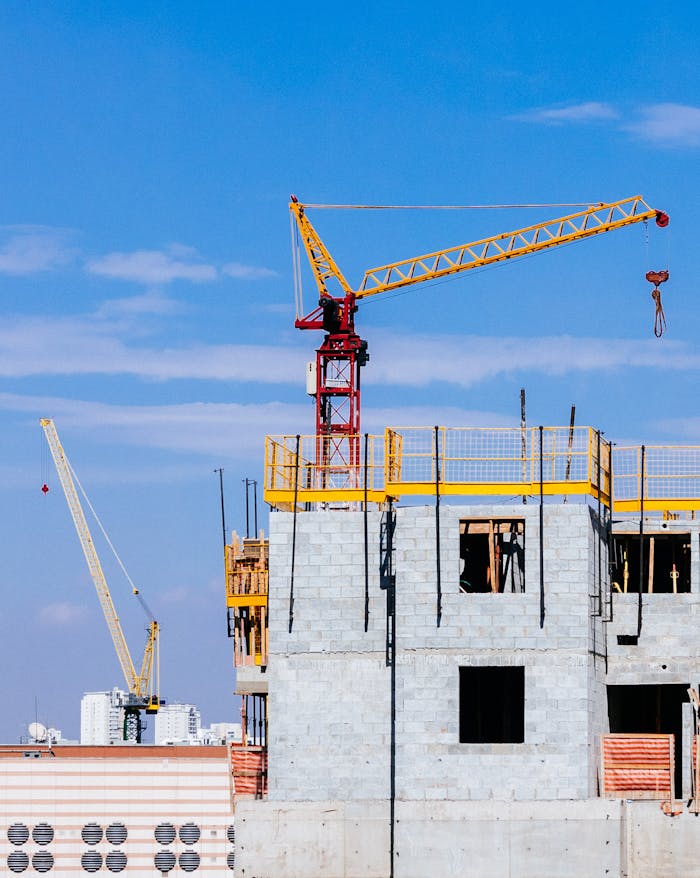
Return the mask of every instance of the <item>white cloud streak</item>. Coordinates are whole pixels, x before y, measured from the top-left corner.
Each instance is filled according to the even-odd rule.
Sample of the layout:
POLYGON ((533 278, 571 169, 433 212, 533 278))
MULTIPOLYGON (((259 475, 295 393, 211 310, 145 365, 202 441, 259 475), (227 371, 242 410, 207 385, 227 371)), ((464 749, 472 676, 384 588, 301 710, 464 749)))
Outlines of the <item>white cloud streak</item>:
MULTIPOLYGON (((172 346, 137 344, 123 340, 124 326, 93 318, 78 317, 72 318, 7 318, 0 326, 0 376, 16 378, 34 376, 79 375, 127 375, 141 380, 166 381, 190 379, 288 385, 301 383, 310 350, 300 342, 297 346, 243 344, 172 346)), ((700 352, 686 343, 673 341, 585 338, 562 336, 522 338, 439 335, 398 335, 377 330, 371 337, 372 364, 365 372, 365 381, 377 385, 423 387, 437 381, 466 389, 501 375, 513 375, 532 372, 550 375, 656 368, 671 370, 697 370, 700 366, 700 352)))
POLYGON ((269 278, 279 277, 278 273, 268 268, 251 266, 236 262, 232 262, 224 265, 222 269, 222 273, 228 276, 239 279, 252 281, 269 278))
POLYGON ((38 618, 41 625, 48 627, 69 627, 83 622, 89 615, 87 608, 81 605, 77 605, 67 602, 60 602, 43 605, 40 610, 38 618))
POLYGON ((692 106, 673 103, 663 103, 643 107, 641 111, 641 119, 626 126, 627 130, 646 140, 661 146, 700 146, 700 108, 692 106))
POLYGON ((0 229, 0 238, 4 238, 0 248, 0 274, 20 276, 49 271, 66 264, 75 256, 76 251, 67 245, 67 239, 71 233, 66 230, 34 225, 7 226, 0 229))
POLYGON ((122 252, 114 252, 101 257, 89 260, 86 264, 86 269, 89 273, 114 279, 130 281, 156 286, 170 283, 177 280, 183 280, 199 283, 215 280, 219 274, 214 266, 198 261, 192 261, 195 254, 190 249, 177 246, 163 250, 140 250, 128 253, 122 252))
POLYGON ((582 124, 608 121, 614 123, 614 127, 655 145, 665 147, 691 147, 700 146, 700 107, 670 102, 645 105, 638 109, 636 119, 627 114, 623 117, 621 112, 611 104, 603 102, 586 102, 559 107, 534 109, 523 113, 510 116, 510 120, 546 124, 582 124))
POLYGON ((584 123, 618 118, 618 114, 614 107, 608 103, 591 101, 553 108, 542 108, 511 116, 512 120, 550 124, 573 123, 584 123))

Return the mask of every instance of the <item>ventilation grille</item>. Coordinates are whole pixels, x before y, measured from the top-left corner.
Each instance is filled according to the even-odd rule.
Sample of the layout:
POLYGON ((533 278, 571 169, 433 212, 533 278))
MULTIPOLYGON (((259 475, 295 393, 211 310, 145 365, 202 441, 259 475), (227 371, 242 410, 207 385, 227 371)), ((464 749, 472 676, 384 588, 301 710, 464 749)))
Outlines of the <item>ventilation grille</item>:
POLYGON ((157 869, 166 873, 172 870, 175 866, 176 862, 174 854, 172 852, 164 850, 157 853, 154 858, 154 862, 157 869))
POLYGON ((89 823, 82 828, 81 835, 83 841, 89 845, 95 845, 101 841, 103 837, 103 832, 102 827, 95 823, 89 823))
POLYGON ((156 828, 154 834, 155 834, 155 838, 159 843, 164 845, 172 843, 176 836, 176 831, 174 826, 170 823, 161 823, 156 828))
POLYGON ((196 824, 189 822, 180 827, 179 835, 180 840, 185 844, 190 845, 196 843, 200 837, 200 829, 196 824))
POLYGON ((113 823, 107 828, 106 833, 107 840, 114 845, 121 845, 127 838, 128 833, 126 826, 120 822, 113 823))
POLYGON ((39 851, 32 856, 32 866, 35 871, 42 873, 50 871, 54 864, 54 859, 51 853, 44 851, 39 851))
POLYGON ((107 854, 106 861, 107 868, 112 872, 121 872, 126 868, 127 862, 126 855, 120 851, 113 851, 107 854))
POLYGON ((186 872, 193 872, 200 866, 200 856, 194 851, 188 850, 180 854, 179 863, 181 869, 186 872))
POLYGON ((98 871, 102 866, 102 855, 94 851, 88 851, 81 856, 81 864, 84 871, 92 873, 98 871))
POLYGON ((24 872, 28 867, 29 863, 29 859, 26 853, 18 851, 10 853, 7 859, 7 865, 11 872, 16 873, 24 872))
POLYGON ((7 831, 7 837, 11 844, 19 846, 27 842, 29 835, 29 830, 27 826, 21 823, 15 823, 10 826, 7 831))
POLYGON ((53 827, 46 823, 39 823, 34 828, 32 832, 32 838, 37 844, 44 845, 48 844, 54 839, 54 832, 53 827))
POLYGON ((235 829, 234 825, 229 825, 227 828, 227 838, 230 843, 233 844, 235 843, 235 829))
POLYGON ((230 870, 234 870, 235 866, 235 852, 230 852, 227 856, 227 866, 230 870))

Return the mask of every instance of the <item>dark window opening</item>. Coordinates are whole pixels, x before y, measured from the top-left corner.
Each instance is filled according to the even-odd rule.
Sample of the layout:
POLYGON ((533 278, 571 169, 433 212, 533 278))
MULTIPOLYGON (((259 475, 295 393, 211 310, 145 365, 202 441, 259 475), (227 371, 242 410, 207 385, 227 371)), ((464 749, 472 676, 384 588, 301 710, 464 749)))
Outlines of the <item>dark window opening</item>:
POLYGON ((489 519, 485 520, 460 520, 460 591, 468 593, 521 593, 525 591, 524 519, 489 519))
POLYGON ((489 667, 460 667, 459 681, 460 693, 459 743, 524 743, 524 667, 489 667))
POLYGON ((647 685, 607 685, 608 713, 611 733, 644 734, 675 734, 675 750, 674 757, 675 765, 674 784, 677 796, 680 797, 682 788, 682 703, 689 701, 687 691, 689 684, 651 684, 647 685))
POLYGON ((689 534, 643 534, 643 560, 640 578, 639 534, 614 534, 612 545, 612 583, 614 591, 624 593, 641 591, 647 593, 690 593, 690 564, 691 554, 689 534))

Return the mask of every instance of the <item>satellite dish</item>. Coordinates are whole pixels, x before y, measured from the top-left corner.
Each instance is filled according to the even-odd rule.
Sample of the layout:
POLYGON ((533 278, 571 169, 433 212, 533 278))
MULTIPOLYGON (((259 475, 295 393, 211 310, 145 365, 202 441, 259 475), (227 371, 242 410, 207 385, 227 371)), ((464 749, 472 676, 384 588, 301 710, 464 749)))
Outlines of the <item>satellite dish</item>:
POLYGON ((28 727, 29 734, 35 742, 40 743, 45 742, 47 738, 47 729, 43 724, 36 722, 32 722, 28 727))

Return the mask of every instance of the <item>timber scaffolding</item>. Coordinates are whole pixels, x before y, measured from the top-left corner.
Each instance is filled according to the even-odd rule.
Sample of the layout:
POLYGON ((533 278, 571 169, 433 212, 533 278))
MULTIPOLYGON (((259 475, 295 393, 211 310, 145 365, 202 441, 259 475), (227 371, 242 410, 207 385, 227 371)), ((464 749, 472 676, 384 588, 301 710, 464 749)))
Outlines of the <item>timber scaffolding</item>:
POLYGON ((507 496, 583 496, 598 501, 615 513, 691 511, 700 508, 700 446, 615 446, 596 429, 584 426, 515 428, 387 427, 382 435, 366 434, 339 439, 330 436, 294 435, 266 437, 264 499, 274 509, 300 511, 315 504, 371 503, 382 504, 405 497, 430 496, 490 497, 507 496), (326 445, 333 442, 335 451, 331 456, 326 445))

